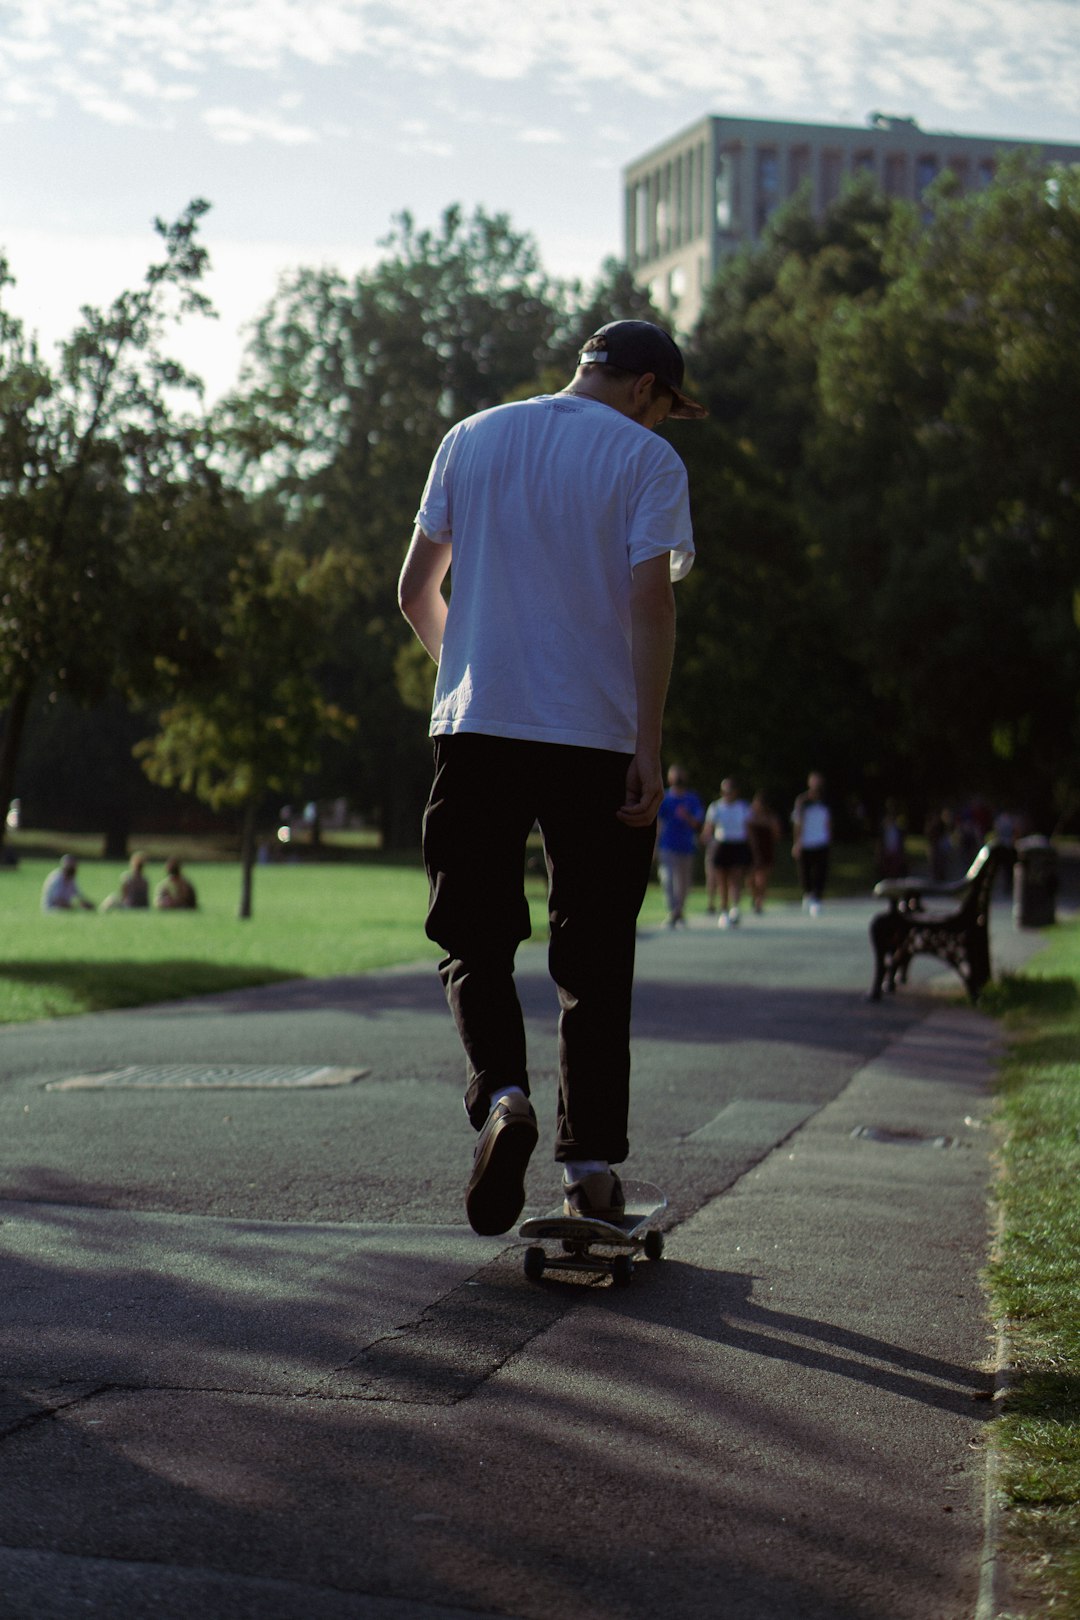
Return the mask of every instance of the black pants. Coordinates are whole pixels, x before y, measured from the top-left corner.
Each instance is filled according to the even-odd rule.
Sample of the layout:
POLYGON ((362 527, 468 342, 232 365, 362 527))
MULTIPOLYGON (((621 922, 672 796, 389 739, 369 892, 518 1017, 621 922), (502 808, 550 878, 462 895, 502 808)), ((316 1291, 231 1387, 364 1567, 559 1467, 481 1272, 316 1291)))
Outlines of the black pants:
POLYGON ((466 1107, 475 1129, 483 1126, 492 1092, 508 1084, 529 1091, 524 1024, 513 976, 517 945, 531 934, 524 880, 526 838, 537 821, 543 837, 549 884, 549 970, 557 988, 560 1007, 558 1042, 559 1074, 556 1160, 603 1159, 620 1163, 628 1153, 629 1036, 637 918, 650 875, 656 830, 626 827, 614 814, 625 798, 628 757, 612 752, 467 733, 436 739, 434 780, 424 818, 424 855, 431 895, 425 932, 447 952, 439 970, 467 1060, 466 1107))
POLYGON ((800 850, 798 863, 803 894, 807 894, 817 901, 821 901, 828 873, 829 857, 829 845, 800 850))

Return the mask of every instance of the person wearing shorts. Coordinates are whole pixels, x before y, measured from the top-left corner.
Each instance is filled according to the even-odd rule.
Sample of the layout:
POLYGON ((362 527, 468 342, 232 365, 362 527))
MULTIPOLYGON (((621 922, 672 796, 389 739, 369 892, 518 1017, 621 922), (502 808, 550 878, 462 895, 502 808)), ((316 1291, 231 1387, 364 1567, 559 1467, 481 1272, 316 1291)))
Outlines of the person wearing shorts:
POLYGON ((719 906, 718 926, 723 929, 738 925, 740 918, 740 899, 751 857, 747 829, 750 807, 739 795, 735 782, 729 778, 722 781, 720 797, 710 804, 706 812, 702 840, 706 848, 706 858, 715 874, 719 906))

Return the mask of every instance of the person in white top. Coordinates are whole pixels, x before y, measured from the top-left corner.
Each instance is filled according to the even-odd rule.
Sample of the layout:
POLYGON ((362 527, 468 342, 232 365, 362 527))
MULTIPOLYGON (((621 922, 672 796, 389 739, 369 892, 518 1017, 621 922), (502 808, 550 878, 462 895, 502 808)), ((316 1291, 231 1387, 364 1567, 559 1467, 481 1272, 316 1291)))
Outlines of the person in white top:
POLYGON ((740 898, 751 856, 747 827, 751 807, 739 794, 735 782, 729 778, 721 782, 721 796, 707 807, 701 841, 706 847, 706 863, 713 873, 720 903, 718 925, 721 929, 736 926, 740 920, 740 898))
POLYGON ((792 814, 794 834, 793 853, 798 866, 803 893, 803 906, 813 917, 820 915, 824 888, 827 879, 831 836, 831 816, 824 799, 825 780, 820 772, 813 771, 808 775, 807 790, 797 797, 792 814))
POLYGON ((661 727, 674 643, 673 581, 688 571, 694 556, 685 467, 672 446, 653 432, 667 417, 701 417, 705 410, 682 393, 683 359, 671 336, 650 322, 616 321, 603 327, 584 345, 574 377, 563 391, 486 410, 452 427, 435 455, 398 585, 401 611, 438 666, 432 717, 436 772, 424 818, 424 856, 432 894, 425 929, 447 952, 439 970, 466 1054, 466 1110, 478 1135, 465 1202, 469 1221, 477 1232, 505 1232, 523 1208, 525 1171, 539 1132, 530 1103, 524 1025, 513 976, 516 947, 531 932, 523 884, 526 836, 539 822, 549 875, 550 969, 559 991, 559 1088, 555 1158, 563 1165, 565 1206, 571 1214, 618 1214, 624 1201, 615 1165, 628 1153, 629 1023, 637 916, 651 872, 657 810, 662 798, 661 727), (441 588, 453 561, 450 602, 441 588))
POLYGON ((84 909, 93 910, 93 905, 82 892, 77 881, 78 862, 72 855, 64 855, 59 866, 47 876, 43 885, 41 903, 43 911, 84 909))

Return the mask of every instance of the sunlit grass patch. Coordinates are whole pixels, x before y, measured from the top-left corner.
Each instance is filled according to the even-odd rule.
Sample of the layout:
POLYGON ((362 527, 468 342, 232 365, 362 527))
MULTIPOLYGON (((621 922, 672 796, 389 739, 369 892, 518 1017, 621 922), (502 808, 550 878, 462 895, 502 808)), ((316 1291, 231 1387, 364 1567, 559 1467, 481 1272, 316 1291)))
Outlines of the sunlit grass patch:
POLYGON ((1013 1367, 1010 1392, 997 1431, 1003 1462, 1002 1481, 1006 1499, 1006 1544, 1015 1561, 1029 1613, 1080 1617, 1080 925, 1060 924, 1043 953, 1022 974, 1005 977, 984 1003, 1005 1017, 1011 1042, 1000 1082, 999 1115, 1004 1130, 1003 1173, 998 1191, 1004 1229, 989 1275, 995 1312, 1007 1325, 1013 1367))

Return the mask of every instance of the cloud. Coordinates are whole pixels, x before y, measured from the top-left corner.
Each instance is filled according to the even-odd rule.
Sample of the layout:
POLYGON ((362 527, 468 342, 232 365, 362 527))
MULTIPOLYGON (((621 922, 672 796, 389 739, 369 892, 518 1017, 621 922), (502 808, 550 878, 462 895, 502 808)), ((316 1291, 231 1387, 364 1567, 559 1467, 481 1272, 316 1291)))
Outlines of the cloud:
MULTIPOLYGON (((436 0, 276 0, 43 0, 7 0, 0 23, 0 97, 12 112, 8 86, 21 86, 15 113, 55 92, 92 116, 114 121, 136 118, 128 101, 145 99, 162 79, 159 99, 211 101, 210 76, 232 74, 224 102, 245 106, 258 79, 334 71, 402 73, 428 82, 446 75, 465 97, 470 79, 508 86, 528 78, 544 82, 552 95, 580 100, 613 90, 649 101, 678 100, 696 111, 724 105, 743 112, 807 114, 816 106, 827 119, 837 107, 890 100, 916 111, 924 100, 961 111, 993 97, 1036 99, 1072 115, 1080 69, 1080 37, 1074 0, 875 0, 874 6, 839 0, 668 0, 661 14, 638 0, 547 0, 544 5, 507 6, 504 0, 474 0, 458 8, 436 0), (56 65, 91 60, 98 81, 91 90, 56 78, 56 65)), ((225 116, 218 105, 201 114, 223 140, 299 141, 312 138, 312 131, 265 116, 225 116)))
POLYGON ((548 127, 541 127, 529 126, 518 131, 516 138, 525 144, 545 145, 565 144, 567 137, 563 131, 548 127))
POLYGON ((206 110, 202 115, 205 124, 216 139, 230 144, 245 144, 257 139, 263 139, 286 145, 299 145, 311 143, 319 139, 317 131, 307 125, 291 123, 272 113, 255 113, 232 107, 215 107, 206 110))

